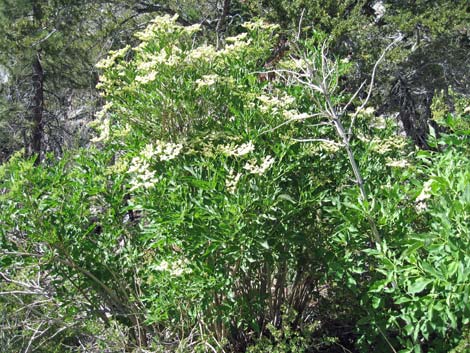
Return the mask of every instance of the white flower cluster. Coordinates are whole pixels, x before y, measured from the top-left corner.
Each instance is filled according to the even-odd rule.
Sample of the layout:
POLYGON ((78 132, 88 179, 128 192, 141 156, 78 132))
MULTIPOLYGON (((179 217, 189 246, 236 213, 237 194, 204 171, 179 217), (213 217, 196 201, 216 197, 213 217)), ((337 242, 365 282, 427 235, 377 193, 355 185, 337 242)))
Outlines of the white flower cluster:
POLYGON ((298 111, 294 109, 290 109, 292 110, 285 110, 283 113, 284 117, 288 120, 304 120, 310 117, 311 117, 311 115, 307 113, 301 113, 298 111))
POLYGON ((387 126, 387 122, 386 118, 382 115, 378 116, 371 119, 371 121, 370 125, 375 128, 378 129, 385 129, 387 126))
POLYGON ((158 141, 156 147, 156 153, 161 161, 165 161, 174 159, 175 158, 180 154, 183 147, 183 146, 184 145, 175 143, 158 141))
POLYGON ((360 109, 359 110, 360 106, 357 111, 357 113, 360 113, 364 115, 369 116, 373 115, 375 112, 375 108, 371 107, 368 107, 360 109))
POLYGON ((391 167, 400 168, 405 168, 409 166, 410 165, 408 161, 404 160, 397 160, 387 159, 387 161, 386 165, 391 167))
POLYGON ((106 174, 109 175, 117 174, 121 175, 128 172, 129 167, 128 162, 125 158, 121 158, 121 156, 117 155, 114 164, 112 164, 106 168, 106 174))
POLYGON ((151 143, 147 144, 141 152, 141 156, 147 160, 149 160, 157 156, 159 160, 164 161, 171 160, 177 157, 181 152, 183 145, 169 142, 165 142, 158 140, 155 145, 151 143))
POLYGON ((130 180, 131 187, 130 192, 140 188, 147 189, 153 188, 158 181, 158 178, 155 177, 155 171, 150 171, 149 168, 150 166, 148 161, 144 158, 139 156, 133 158, 130 167, 126 172, 132 176, 131 182, 130 180))
POLYGON ((133 158, 127 171, 132 177, 130 183, 132 186, 130 190, 132 191, 139 188, 148 189, 152 188, 158 182, 158 178, 155 175, 155 171, 149 170, 151 160, 155 157, 159 158, 159 160, 164 161, 170 160, 176 158, 180 153, 183 147, 182 145, 169 142, 167 143, 158 140, 155 146, 151 143, 148 144, 144 147, 139 156, 133 158))
POLYGON ((420 213, 426 210, 427 209, 427 205, 426 200, 430 198, 433 195, 431 194, 433 181, 432 178, 424 183, 423 188, 419 195, 418 196, 415 201, 416 201, 415 207, 417 212, 420 213))
POLYGON ((110 131, 111 123, 109 118, 108 118, 106 113, 109 111, 112 106, 112 102, 107 102, 95 115, 96 119, 92 121, 88 124, 90 127, 95 128, 100 131, 100 135, 91 139, 91 142, 100 142, 108 140, 110 135, 110 131))
POLYGON ((232 194, 235 193, 237 185, 242 174, 240 173, 235 173, 233 169, 231 169, 226 179, 226 180, 225 184, 228 191, 228 192, 232 194))
POLYGON ((238 51, 242 51, 246 48, 252 43, 252 39, 245 40, 247 36, 242 34, 235 37, 231 37, 227 38, 227 42, 228 42, 232 43, 227 45, 220 51, 216 53, 219 55, 229 55, 237 52, 238 51))
POLYGON ((291 105, 295 102, 295 98, 285 93, 278 96, 272 95, 269 96, 265 95, 261 95, 256 98, 263 104, 260 108, 261 111, 265 113, 270 111, 275 112, 279 111, 280 109, 284 109, 291 105))
POLYGON ((319 147, 320 150, 329 153, 336 153, 342 147, 337 143, 332 142, 334 141, 329 142, 325 141, 321 141, 319 147))
POLYGON ((203 87, 206 87, 214 85, 218 80, 219 78, 219 76, 215 74, 208 74, 210 75, 206 75, 202 76, 202 79, 198 79, 194 82, 197 84, 197 89, 199 89, 203 87))
POLYGON ((252 31, 254 30, 261 29, 274 30, 279 29, 279 25, 269 23, 261 19, 257 19, 259 20, 249 22, 245 22, 242 26, 252 31))
POLYGON ((219 146, 219 148, 224 155, 229 156, 242 156, 250 153, 255 150, 254 149, 254 145, 253 144, 250 140, 249 142, 241 144, 241 145, 230 144, 224 145, 219 146))
POLYGON ((157 265, 153 267, 154 270, 164 272, 169 272, 170 276, 178 277, 184 274, 190 274, 192 271, 192 269, 188 267, 189 260, 185 259, 179 259, 176 261, 171 263, 165 260, 164 260, 157 265))
MULTIPOLYGON (((112 79, 111 81, 106 75, 100 75, 99 77, 99 81, 96 86, 96 89, 101 90, 103 89, 104 91, 107 87, 108 89, 112 83, 112 79)), ((100 92, 100 95, 104 96, 104 92, 100 92)))
POLYGON ((155 69, 162 65, 170 66, 175 66, 181 62, 181 55, 182 51, 178 46, 173 46, 167 50, 161 50, 158 54, 148 53, 144 52, 139 59, 137 66, 137 70, 139 73, 134 80, 144 84, 155 80, 159 71, 155 69))
POLYGON ((243 168, 252 174, 262 175, 272 166, 275 161, 275 159, 269 155, 264 158, 262 164, 258 165, 257 161, 253 159, 247 162, 243 168))
POLYGON ((109 118, 105 118, 103 119, 99 119, 92 122, 94 126, 97 126, 100 131, 100 135, 91 139, 91 142, 97 143, 98 142, 103 142, 108 140, 110 136, 110 131, 111 123, 109 118))
POLYGON ((423 188, 421 192, 418 196, 415 201, 418 202, 420 202, 430 198, 433 195, 431 194, 433 181, 434 180, 430 179, 423 184, 423 188))
POLYGON ((186 58, 186 62, 198 61, 202 59, 203 60, 209 61, 217 56, 215 47, 211 45, 205 45, 205 44, 195 48, 189 52, 186 58))
POLYGON ((428 208, 426 202, 420 202, 415 205, 415 210, 416 208, 417 213, 421 213, 425 211, 428 208))
POLYGON ((96 118, 101 119, 103 119, 104 118, 106 114, 110 109, 113 105, 113 103, 112 102, 108 102, 102 107, 100 111, 99 111, 95 114, 96 118))
POLYGON ((136 76, 135 81, 144 84, 154 81, 156 78, 157 71, 151 71, 143 75, 140 75, 136 76))
POLYGON ((190 35, 194 34, 200 30, 201 26, 200 24, 195 24, 191 26, 182 26, 177 24, 178 15, 176 14, 171 17, 169 15, 159 16, 152 20, 145 30, 137 33, 134 35, 143 42, 147 42, 155 38, 155 34, 159 31, 167 32, 171 32, 177 29, 178 30, 190 35))
POLYGON ((149 41, 155 37, 155 33, 157 32, 159 28, 169 28, 174 27, 177 19, 178 15, 171 17, 168 15, 159 16, 152 20, 150 24, 146 27, 144 31, 138 32, 134 35, 139 39, 144 42, 149 41))
POLYGON ((215 150, 214 146, 210 143, 206 143, 202 145, 202 149, 201 151, 203 156, 208 157, 210 157, 209 158, 214 156, 214 150, 215 150))
POLYGON ((227 37, 226 40, 227 43, 233 43, 241 41, 246 39, 248 33, 244 32, 236 36, 231 37, 227 37))
POLYGON ((108 57, 103 59, 96 64, 96 67, 102 69, 106 69, 110 67, 114 64, 116 59, 124 56, 130 48, 128 44, 127 46, 119 50, 114 51, 110 51, 108 57))
MULTIPOLYGON (((372 150, 379 154, 385 154, 394 150, 400 150, 405 147, 407 142, 405 138, 399 136, 395 136, 386 139, 374 138, 370 141, 371 143, 371 150, 372 150)), ((367 141, 367 138, 358 135, 359 140, 367 141)))

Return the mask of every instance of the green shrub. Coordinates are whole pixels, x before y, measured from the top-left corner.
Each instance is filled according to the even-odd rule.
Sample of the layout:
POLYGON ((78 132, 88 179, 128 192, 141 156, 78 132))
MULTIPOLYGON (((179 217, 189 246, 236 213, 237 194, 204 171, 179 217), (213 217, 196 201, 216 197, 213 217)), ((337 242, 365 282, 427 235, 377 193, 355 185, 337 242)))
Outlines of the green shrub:
MULTIPOLYGON (((320 35, 297 45, 306 58, 288 57, 275 80, 260 80, 259 72, 276 40, 275 27, 261 21, 245 24, 246 31, 228 41, 219 51, 204 42, 196 27, 182 27, 169 17, 159 17, 139 35, 141 45, 114 52, 98 65, 104 69, 99 85, 107 102, 94 124, 101 128, 96 147, 71 152, 58 161, 50 157, 41 166, 33 167, 33 161, 14 158, 1 167, 0 202, 2 265, 14 279, 25 260, 48 275, 37 284, 57 300, 54 307, 68 320, 83 324, 78 329, 99 335, 103 324, 107 336, 94 340, 96 350, 109 338, 109 345, 126 345, 128 350, 146 347, 155 351, 245 350, 262 351, 264 343, 275 351, 303 351, 331 345, 356 345, 363 350, 389 351, 393 349, 435 350, 457 342, 468 316, 468 181, 468 135, 447 135, 444 153, 415 152, 406 140, 395 135, 395 125, 366 109, 353 115, 342 109, 350 98, 335 91, 341 75, 349 69, 347 63, 322 55, 320 35), (348 158, 325 109, 326 96, 286 73, 327 62, 331 71, 326 77, 332 89, 329 103, 342 112, 341 121, 356 137, 349 140, 366 183, 367 198, 359 193, 348 158), (371 226, 375 224, 384 242, 373 244, 371 226), (314 137, 311 143, 299 143, 298 139, 314 137)), ((313 70, 312 80, 322 79, 321 72, 313 70)))

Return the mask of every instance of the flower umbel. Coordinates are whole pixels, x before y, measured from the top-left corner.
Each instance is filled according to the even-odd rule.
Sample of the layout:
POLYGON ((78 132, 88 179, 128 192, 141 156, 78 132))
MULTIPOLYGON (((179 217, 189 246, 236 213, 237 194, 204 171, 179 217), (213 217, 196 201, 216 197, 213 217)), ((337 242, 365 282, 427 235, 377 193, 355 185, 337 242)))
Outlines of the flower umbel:
POLYGON ((269 155, 264 158, 262 163, 260 164, 262 165, 258 165, 256 160, 251 160, 246 163, 244 167, 245 170, 252 174, 262 175, 272 166, 275 161, 275 159, 271 156, 269 155))
POLYGON ((228 192, 232 194, 234 194, 236 190, 237 185, 239 180, 242 175, 241 173, 235 173, 233 169, 231 169, 226 179, 226 187, 228 192))
POLYGON ((219 147, 223 154, 227 155, 228 156, 242 156, 250 153, 255 150, 254 149, 254 145, 253 144, 250 140, 249 142, 238 145, 228 144, 230 145, 222 145, 219 147))

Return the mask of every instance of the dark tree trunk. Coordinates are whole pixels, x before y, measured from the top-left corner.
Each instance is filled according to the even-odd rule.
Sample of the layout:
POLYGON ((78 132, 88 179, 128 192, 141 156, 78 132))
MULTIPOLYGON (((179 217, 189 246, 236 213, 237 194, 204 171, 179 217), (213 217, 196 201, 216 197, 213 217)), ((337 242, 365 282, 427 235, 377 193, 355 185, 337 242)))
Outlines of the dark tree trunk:
POLYGON ((36 156, 35 165, 39 164, 41 156, 41 148, 43 132, 43 113, 44 91, 43 82, 44 84, 44 72, 40 60, 40 56, 38 51, 32 63, 33 73, 32 77, 33 93, 32 103, 31 126, 31 136, 30 151, 32 156, 36 156))
POLYGON ((219 48, 221 44, 221 38, 224 38, 223 37, 222 33, 225 31, 226 27, 226 21, 227 17, 229 14, 231 1, 229 0, 224 0, 223 2, 223 6, 221 16, 218 21, 217 24, 216 28, 217 38, 217 48, 219 48))
MULTIPOLYGON (((41 158, 41 152, 43 132, 43 120, 44 86, 44 72, 41 64, 40 49, 37 49, 32 62, 32 88, 31 117, 31 126, 30 147, 29 151, 31 155, 35 157, 35 165, 39 165, 41 158)), ((42 22, 43 14, 40 0, 32 0, 33 19, 37 27, 40 27, 42 22)))
POLYGON ((230 10, 230 5, 231 1, 229 0, 224 0, 223 5, 221 16, 218 22, 217 27, 217 31, 223 31, 225 28, 226 19, 229 14, 230 10))

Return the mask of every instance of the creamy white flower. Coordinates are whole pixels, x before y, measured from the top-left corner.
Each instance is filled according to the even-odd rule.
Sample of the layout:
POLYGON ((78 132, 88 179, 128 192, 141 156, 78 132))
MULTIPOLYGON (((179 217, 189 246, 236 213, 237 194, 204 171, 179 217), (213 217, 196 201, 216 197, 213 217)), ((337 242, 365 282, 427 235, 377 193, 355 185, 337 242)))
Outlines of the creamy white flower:
POLYGON ((102 107, 100 111, 98 111, 95 115, 98 119, 102 119, 110 109, 111 108, 113 104, 112 102, 108 102, 102 107))
POLYGON ((110 119, 106 118, 100 122, 97 122, 98 125, 99 123, 100 135, 100 136, 90 139, 92 140, 90 141, 95 143, 98 142, 102 142, 108 140, 110 135, 110 128, 111 122, 110 124, 110 119))
POLYGON ((375 117, 371 120, 371 124, 374 128, 379 129, 384 129, 387 127, 387 123, 386 119, 383 115, 379 115, 381 116, 375 117))
POLYGON ((427 202, 421 201, 423 202, 418 202, 415 206, 416 211, 419 213, 421 213, 425 211, 428 207, 426 203, 427 202))
POLYGON ((165 142, 158 141, 157 146, 156 153, 159 157, 161 161, 166 161, 171 160, 175 158, 180 154, 183 147, 183 145, 169 142, 165 143, 165 142))
POLYGON ((134 157, 131 162, 129 167, 127 173, 131 175, 130 183, 131 187, 130 192, 140 188, 147 189, 153 188, 159 179, 155 177, 155 171, 149 171, 150 166, 148 162, 144 158, 140 157, 134 157))
POLYGON ((194 49, 189 52, 186 58, 186 61, 189 62, 198 60, 203 59, 206 61, 210 61, 211 60, 217 56, 215 47, 211 45, 206 45, 204 44, 194 49))
POLYGON ((152 158, 156 153, 156 151, 154 146, 152 143, 148 143, 141 152, 141 156, 147 159, 148 160, 152 158))
POLYGON ((238 146, 233 144, 223 145, 219 146, 219 148, 222 152, 224 154, 228 156, 242 156, 250 153, 254 151, 254 147, 253 142, 249 141, 238 146))
POLYGON ((368 107, 364 108, 360 110, 359 109, 359 113, 361 113, 365 115, 370 115, 374 114, 375 110, 375 108, 371 107, 368 107))
POLYGON ((213 157, 214 155, 214 146, 210 143, 206 143, 202 145, 202 151, 201 151, 203 156, 208 157, 213 157))
POLYGON ((388 159, 388 160, 386 164, 387 166, 399 168, 405 168, 409 166, 410 165, 408 161, 404 160, 394 160, 388 159))
POLYGON ((132 173, 136 173, 141 171, 145 171, 148 167, 148 163, 145 161, 144 161, 139 157, 133 157, 133 160, 132 158, 128 171, 126 172, 130 174, 132 173))
POLYGON ((378 21, 384 16, 386 12, 386 8, 383 1, 376 1, 372 6, 372 8, 374 11, 376 17, 375 18, 376 23, 378 21))
POLYGON ((279 28, 279 25, 269 23, 261 19, 259 19, 255 21, 246 22, 242 24, 242 26, 250 30, 263 29, 274 30, 279 28))
POLYGON ((155 71, 151 71, 146 74, 142 76, 143 75, 138 75, 134 80, 143 84, 151 82, 155 80, 157 72, 155 71))
POLYGON ((130 47, 128 44, 127 46, 119 50, 114 51, 110 51, 108 57, 103 59, 96 64, 96 67, 102 69, 106 69, 110 67, 115 63, 116 59, 122 57, 126 54, 130 47))
POLYGON ((275 95, 261 95, 256 98, 264 104, 260 108, 261 112, 275 111, 283 108, 283 109, 287 108, 295 102, 295 98, 287 94, 284 93, 277 96, 275 95))
POLYGON ((229 37, 226 38, 226 42, 231 43, 242 41, 244 41, 246 38, 248 34, 248 33, 245 32, 238 35, 237 36, 229 37))
POLYGON ((224 55, 228 55, 238 52, 236 51, 241 51, 246 48, 251 44, 252 40, 251 38, 246 41, 237 41, 225 46, 223 50, 222 50, 217 54, 224 55))
POLYGON ((160 271, 167 271, 169 268, 169 263, 165 260, 163 260, 160 264, 154 267, 155 270, 160 271))
POLYGON ((256 174, 261 175, 265 173, 272 165, 275 161, 275 159, 271 156, 269 155, 264 158, 262 163, 260 164, 262 165, 258 165, 256 160, 251 160, 247 162, 243 168, 252 174, 256 174))
POLYGON ((301 113, 294 109, 295 110, 285 110, 283 113, 284 117, 289 120, 304 120, 310 117, 310 114, 305 113, 301 113))
POLYGON ((202 76, 202 79, 198 79, 195 81, 198 89, 200 88, 214 85, 218 80, 219 78, 219 76, 215 74, 209 74, 211 75, 206 75, 202 76))
MULTIPOLYGON (((371 145, 371 149, 377 153, 381 154, 385 154, 396 149, 400 150, 405 147, 407 142, 405 138, 398 136, 394 136, 386 139, 382 139, 375 137, 370 140, 371 145)), ((365 138, 365 142, 367 142, 367 138, 365 138)))
POLYGON ((226 179, 226 187, 229 193, 235 193, 237 185, 242 174, 240 173, 235 173, 233 169, 231 169, 226 179))
POLYGON ((185 32, 189 34, 192 34, 200 31, 201 29, 201 24, 194 24, 190 26, 187 26, 183 27, 185 32))
POLYGON ((170 31, 176 28, 183 28, 175 23, 178 17, 177 15, 171 17, 168 15, 163 16, 159 16, 152 20, 150 24, 146 27, 144 31, 138 32, 134 35, 139 39, 144 42, 151 41, 149 40, 153 39, 158 31, 163 31, 167 30, 170 31))
POLYGON ((325 141, 321 141, 323 142, 320 142, 320 149, 325 152, 330 153, 335 153, 342 147, 336 143, 332 142, 334 141, 329 142, 325 141))
POLYGON ((415 201, 417 202, 421 202, 425 200, 430 198, 433 195, 431 194, 433 181, 432 178, 424 183, 423 188, 421 192, 418 196, 415 201))
POLYGON ((241 145, 236 149, 235 154, 237 156, 242 156, 252 152, 253 150, 254 152, 254 146, 252 142, 250 141, 241 145))
POLYGON ((168 272, 171 276, 178 277, 184 274, 188 274, 192 272, 192 269, 188 267, 188 263, 190 263, 185 259, 180 259, 178 260, 173 262, 169 262, 165 260, 161 261, 159 265, 153 266, 153 270, 164 272, 168 272))

